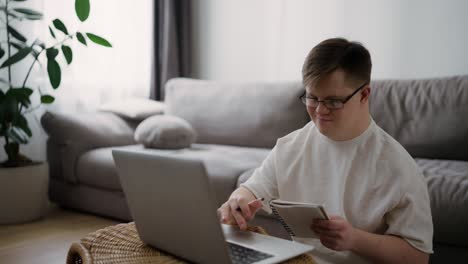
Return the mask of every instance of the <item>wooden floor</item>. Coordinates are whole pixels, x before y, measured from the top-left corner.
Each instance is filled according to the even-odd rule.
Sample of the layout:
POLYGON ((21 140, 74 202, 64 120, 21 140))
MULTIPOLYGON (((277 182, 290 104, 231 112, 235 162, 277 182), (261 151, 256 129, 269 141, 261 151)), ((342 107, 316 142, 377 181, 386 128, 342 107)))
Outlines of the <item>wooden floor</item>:
POLYGON ((72 242, 76 242, 85 235, 101 228, 118 223, 116 221, 92 215, 62 209, 54 205, 52 205, 47 215, 44 219, 29 223, 14 225, 0 225, 0 263, 9 263, 13 264, 20 263, 39 263, 64 264, 68 250, 72 242))

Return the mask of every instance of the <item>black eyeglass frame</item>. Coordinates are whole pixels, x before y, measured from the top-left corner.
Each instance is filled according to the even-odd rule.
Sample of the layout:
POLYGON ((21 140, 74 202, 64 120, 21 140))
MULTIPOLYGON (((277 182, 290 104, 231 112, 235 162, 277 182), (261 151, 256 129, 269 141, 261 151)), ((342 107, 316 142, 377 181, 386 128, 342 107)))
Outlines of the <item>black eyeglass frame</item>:
MULTIPOLYGON (((318 107, 321 101, 324 105, 326 107, 331 110, 334 110, 343 108, 345 103, 347 102, 357 93, 369 83, 367 82, 366 82, 363 84, 353 92, 353 93, 346 97, 342 99, 332 99, 318 100, 318 98, 310 98, 309 96, 309 99, 315 99, 317 102, 317 106, 314 107, 318 107), (342 106, 338 108, 331 108, 327 106, 327 101, 328 103, 336 101, 343 103, 342 104, 342 106)), ((307 98, 307 93, 305 90, 304 92, 299 98, 303 104, 307 106, 306 100, 307 98)))

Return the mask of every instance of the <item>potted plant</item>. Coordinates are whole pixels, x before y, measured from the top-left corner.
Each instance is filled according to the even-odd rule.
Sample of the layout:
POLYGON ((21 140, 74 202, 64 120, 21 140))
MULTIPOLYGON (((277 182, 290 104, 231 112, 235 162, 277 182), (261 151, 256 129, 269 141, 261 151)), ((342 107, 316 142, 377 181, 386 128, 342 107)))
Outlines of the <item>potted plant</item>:
MULTIPOLYGON (((61 53, 69 66, 73 60, 73 49, 66 43, 76 40, 85 46, 90 42, 107 47, 111 47, 110 43, 104 38, 89 32, 78 32, 71 33, 60 19, 54 19, 48 29, 55 43, 48 45, 35 36, 25 36, 15 27, 20 23, 26 20, 41 20, 43 16, 41 12, 25 7, 26 0, 0 0, 0 21, 1 29, 0 34, 5 34, 6 39, 0 42, 0 72, 5 70, 8 78, 0 78, 0 138, 5 139, 3 149, 7 156, 7 160, 0 163, 0 216, 0 224, 24 222, 39 218, 44 214, 48 201, 47 197, 48 183, 48 162, 39 162, 31 160, 20 152, 20 145, 29 143, 32 133, 26 116, 43 104, 50 104, 54 102, 55 98, 39 87, 31 87, 28 82, 33 67, 43 67, 41 62, 45 62, 48 78, 53 89, 57 89, 61 82, 61 67, 56 59, 61 53), (32 63, 28 66, 23 78, 16 80, 12 79, 13 65, 21 62, 25 63, 27 58, 32 58, 32 63), (33 107, 31 103, 34 96, 38 96, 39 104, 33 107)), ((88 17, 90 12, 90 0, 75 0, 75 12, 80 21, 84 22, 88 17)), ((20 75, 15 73, 15 77, 20 75)))

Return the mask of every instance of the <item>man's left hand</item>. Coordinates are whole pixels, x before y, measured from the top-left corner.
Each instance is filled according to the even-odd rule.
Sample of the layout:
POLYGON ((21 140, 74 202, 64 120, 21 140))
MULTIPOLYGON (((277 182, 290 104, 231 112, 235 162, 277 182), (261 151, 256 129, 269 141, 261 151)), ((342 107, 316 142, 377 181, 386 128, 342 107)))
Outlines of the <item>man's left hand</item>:
POLYGON ((344 218, 337 216, 333 216, 328 220, 323 220, 315 219, 312 224, 311 229, 319 235, 321 243, 328 248, 338 251, 349 250, 353 248, 354 239, 355 235, 355 228, 348 222, 344 218))

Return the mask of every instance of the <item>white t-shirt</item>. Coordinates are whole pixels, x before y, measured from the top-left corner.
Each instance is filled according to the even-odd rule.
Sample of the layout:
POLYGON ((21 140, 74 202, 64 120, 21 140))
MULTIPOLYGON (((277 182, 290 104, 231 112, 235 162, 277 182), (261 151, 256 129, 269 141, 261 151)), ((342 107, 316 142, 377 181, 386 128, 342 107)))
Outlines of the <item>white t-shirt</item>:
MULTIPOLYGON (((426 182, 418 166, 413 159, 401 145, 383 130, 372 119, 369 126, 359 137, 346 141, 334 141, 319 132, 314 123, 310 122, 304 127, 278 140, 276 145, 260 167, 256 169, 251 178, 242 185, 248 189, 257 197, 265 197, 264 210, 270 211, 267 205, 269 200, 278 198, 284 200, 324 204, 329 215, 337 215, 346 219, 353 227, 376 234, 390 234, 400 236, 416 248, 427 253, 432 253, 432 243, 433 229, 430 205, 426 182)), ((366 261, 350 251, 334 251, 323 246, 318 239, 302 239, 301 241, 315 245, 315 250, 311 253, 318 263, 366 263, 366 261)))

